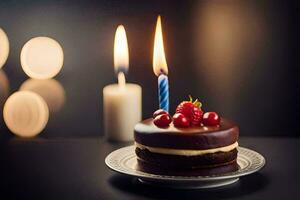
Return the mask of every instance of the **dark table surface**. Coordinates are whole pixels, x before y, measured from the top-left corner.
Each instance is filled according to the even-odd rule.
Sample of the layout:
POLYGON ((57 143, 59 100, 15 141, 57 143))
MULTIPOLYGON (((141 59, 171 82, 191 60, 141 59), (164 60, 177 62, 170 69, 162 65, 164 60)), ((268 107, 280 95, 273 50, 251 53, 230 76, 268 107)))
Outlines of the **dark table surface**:
POLYGON ((265 156, 267 163, 265 167, 258 173, 241 178, 238 182, 232 185, 216 189, 196 190, 176 190, 143 185, 133 178, 121 175, 111 171, 105 166, 104 159, 111 151, 127 144, 110 144, 100 137, 94 137, 92 138, 58 138, 54 139, 36 138, 27 140, 19 138, 11 138, 1 142, 1 195, 7 197, 4 199, 202 199, 281 199, 285 198, 289 199, 293 199, 298 195, 300 174, 299 176, 300 164, 298 154, 298 149, 300 145, 300 139, 296 138, 276 138, 264 137, 254 138, 248 137, 240 139, 240 145, 246 147, 256 150, 265 156))

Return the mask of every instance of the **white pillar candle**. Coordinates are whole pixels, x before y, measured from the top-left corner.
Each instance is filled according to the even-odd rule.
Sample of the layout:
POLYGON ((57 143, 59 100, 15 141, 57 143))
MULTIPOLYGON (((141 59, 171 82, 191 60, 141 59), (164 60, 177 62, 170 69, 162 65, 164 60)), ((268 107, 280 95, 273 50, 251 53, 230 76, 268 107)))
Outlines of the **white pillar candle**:
POLYGON ((135 124, 141 120, 141 109, 142 105, 141 98, 142 90, 140 86, 136 84, 127 84, 122 88, 117 84, 112 84, 107 86, 103 89, 104 115, 104 121, 105 133, 106 137, 110 140, 117 141, 129 141, 133 140, 133 131, 135 124))
POLYGON ((112 84, 105 87, 104 86, 103 93, 104 126, 105 134, 108 139, 114 141, 133 141, 133 133, 135 124, 141 120, 142 106, 142 89, 139 85, 127 83, 125 78, 124 71, 127 71, 129 64, 128 47, 126 35, 125 30, 123 26, 118 26, 115 37, 114 56, 114 62, 115 70, 118 75, 118 84, 112 84))

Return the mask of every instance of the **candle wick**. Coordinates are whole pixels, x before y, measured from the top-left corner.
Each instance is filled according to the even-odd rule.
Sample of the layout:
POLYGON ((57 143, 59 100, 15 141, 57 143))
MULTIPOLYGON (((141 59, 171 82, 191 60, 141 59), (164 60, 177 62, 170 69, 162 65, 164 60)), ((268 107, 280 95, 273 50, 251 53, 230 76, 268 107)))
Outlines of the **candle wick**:
POLYGON ((123 90, 125 89, 126 81, 125 76, 123 72, 119 72, 118 75, 118 84, 120 89, 123 90))
POLYGON ((166 74, 162 68, 160 70, 160 74, 162 75, 166 75, 166 74))

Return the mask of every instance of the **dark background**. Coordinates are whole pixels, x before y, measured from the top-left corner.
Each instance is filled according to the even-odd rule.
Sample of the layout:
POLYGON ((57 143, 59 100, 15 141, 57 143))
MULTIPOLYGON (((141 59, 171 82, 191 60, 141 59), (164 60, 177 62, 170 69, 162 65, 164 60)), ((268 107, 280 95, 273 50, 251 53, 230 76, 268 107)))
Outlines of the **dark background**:
MULTIPOLYGON (((10 55, 2 71, 8 79, 10 93, 15 92, 27 78, 20 65, 19 57, 22 46, 32 37, 41 36, 48 36, 57 40, 64 49, 65 59, 62 71, 55 79, 63 86, 65 93, 65 104, 58 112, 51 114, 48 125, 39 137, 83 136, 93 136, 102 135, 102 90, 105 85, 116 82, 113 67, 113 41, 117 25, 122 24, 126 27, 130 53, 130 67, 127 80, 141 85, 143 89, 143 117, 148 118, 158 106, 157 89, 157 78, 152 71, 152 55, 156 15, 161 14, 162 18, 166 56, 169 69, 170 99, 171 110, 175 109, 176 105, 190 94, 201 99, 204 110, 219 112, 222 116, 232 119, 240 125, 241 135, 262 136, 297 136, 300 129, 298 125, 299 80, 296 72, 299 65, 299 56, 296 48, 299 41, 297 31, 299 14, 293 1, 237 1, 233 0, 181 1, 158 1, 154 0, 118 1, 88 1, 46 0, 32 1, 0 0, 0 26, 8 35, 10 42, 10 55)), ((1 137, 9 136, 9 132, 1 119, 1 137)))
POLYGON ((299 65, 299 10, 294 1, 270 0, 210 0, 202 1, 180 0, 139 0, 133 1, 121 0, 117 1, 109 0, 82 1, 70 0, 0 0, 0 26, 8 35, 10 42, 10 55, 0 74, 0 199, 182 199, 294 199, 299 192, 299 173, 298 150, 300 143, 299 138, 263 137, 256 136, 299 136, 299 76, 297 72, 299 65), (157 89, 157 78, 152 71, 152 53, 156 18, 158 14, 162 15, 165 46, 169 72, 171 110, 175 109, 176 105, 190 94, 201 99, 205 111, 213 110, 237 122, 241 129, 240 135, 249 137, 241 137, 239 145, 258 151, 266 158, 267 164, 260 172, 241 178, 239 182, 227 187, 208 190, 174 190, 139 184, 136 179, 119 175, 106 168, 104 158, 112 151, 127 144, 108 143, 103 137, 102 116, 102 90, 105 85, 116 82, 113 66, 113 45, 115 30, 120 23, 126 28, 130 51, 130 69, 126 80, 140 84, 143 88, 143 118, 149 117, 158 106, 157 89), (30 139, 14 137, 7 128, 2 119, 2 106, 9 94, 17 91, 28 78, 22 70, 19 59, 22 46, 30 39, 37 36, 48 36, 57 40, 64 49, 64 65, 60 74, 55 78, 63 89, 63 93, 47 92, 52 94, 54 102, 64 102, 62 107, 51 113, 46 129, 37 137, 30 139))

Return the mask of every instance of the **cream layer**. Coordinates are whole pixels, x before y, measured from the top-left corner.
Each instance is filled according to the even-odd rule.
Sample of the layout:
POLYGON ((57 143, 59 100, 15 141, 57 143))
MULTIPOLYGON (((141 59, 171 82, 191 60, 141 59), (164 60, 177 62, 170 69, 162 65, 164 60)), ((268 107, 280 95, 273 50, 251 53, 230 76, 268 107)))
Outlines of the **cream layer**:
POLYGON ((238 143, 236 142, 228 146, 227 146, 216 148, 201 150, 193 150, 177 149, 165 148, 155 147, 151 147, 140 144, 136 142, 135 143, 136 147, 140 148, 141 149, 148 149, 150 152, 164 154, 172 155, 191 156, 203 155, 206 154, 220 152, 228 152, 238 147, 238 143))

